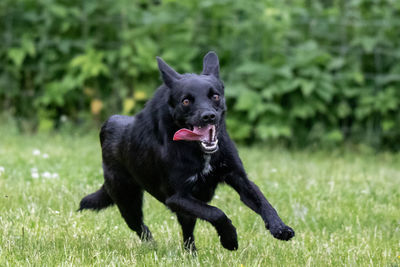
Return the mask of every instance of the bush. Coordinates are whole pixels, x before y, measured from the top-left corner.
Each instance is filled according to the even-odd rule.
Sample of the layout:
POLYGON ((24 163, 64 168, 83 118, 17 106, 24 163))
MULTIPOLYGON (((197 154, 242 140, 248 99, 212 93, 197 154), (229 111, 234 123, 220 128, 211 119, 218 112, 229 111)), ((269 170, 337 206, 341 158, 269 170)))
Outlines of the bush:
POLYGON ((228 126, 233 139, 247 143, 269 140, 283 140, 289 144, 361 142, 381 148, 399 149, 400 130, 397 126, 400 122, 400 54, 398 50, 400 39, 400 2, 393 0, 306 1, 204 0, 135 1, 113 0, 90 1, 20 0, 3 0, 0 4, 0 27, 4 41, 0 49, 0 104, 6 112, 13 114, 18 120, 22 129, 46 129, 59 127, 66 119, 76 123, 90 121, 100 122, 113 113, 133 114, 138 111, 160 83, 155 56, 160 55, 180 72, 200 71, 202 57, 208 50, 216 50, 220 58, 228 103, 228 126))

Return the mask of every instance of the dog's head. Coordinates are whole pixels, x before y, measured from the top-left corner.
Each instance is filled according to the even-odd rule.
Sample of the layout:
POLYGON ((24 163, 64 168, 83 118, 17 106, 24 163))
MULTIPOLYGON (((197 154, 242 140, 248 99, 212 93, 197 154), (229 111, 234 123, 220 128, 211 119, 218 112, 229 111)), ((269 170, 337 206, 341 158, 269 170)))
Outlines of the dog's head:
POLYGON ((165 63, 161 58, 157 57, 158 64, 164 84, 169 88, 169 105, 171 114, 175 124, 181 129, 176 132, 173 138, 176 141, 181 140, 194 141, 198 141, 202 150, 206 153, 215 153, 218 149, 218 140, 217 135, 224 118, 225 108, 226 110, 224 95, 224 86, 222 82, 219 78, 219 62, 218 57, 214 52, 210 52, 205 55, 203 62, 203 70, 200 75, 194 74, 179 74, 172 68, 165 63))

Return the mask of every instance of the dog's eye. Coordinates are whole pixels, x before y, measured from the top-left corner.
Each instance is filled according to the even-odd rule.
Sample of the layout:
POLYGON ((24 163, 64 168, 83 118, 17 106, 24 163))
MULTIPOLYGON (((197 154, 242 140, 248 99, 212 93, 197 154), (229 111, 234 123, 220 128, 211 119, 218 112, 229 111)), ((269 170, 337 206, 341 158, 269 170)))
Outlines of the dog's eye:
POLYGON ((214 101, 218 101, 220 98, 221 97, 217 94, 214 94, 212 97, 212 98, 214 101))
POLYGON ((190 100, 186 98, 182 101, 182 103, 184 106, 188 106, 190 104, 190 100))

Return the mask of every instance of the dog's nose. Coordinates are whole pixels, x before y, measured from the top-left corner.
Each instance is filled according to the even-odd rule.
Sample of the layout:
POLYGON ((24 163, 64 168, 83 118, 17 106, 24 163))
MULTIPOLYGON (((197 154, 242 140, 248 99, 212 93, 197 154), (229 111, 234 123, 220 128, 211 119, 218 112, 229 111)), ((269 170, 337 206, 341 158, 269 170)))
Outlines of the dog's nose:
POLYGON ((207 123, 211 123, 215 122, 216 116, 217 115, 213 112, 211 111, 206 111, 201 114, 201 118, 203 121, 203 122, 207 123))

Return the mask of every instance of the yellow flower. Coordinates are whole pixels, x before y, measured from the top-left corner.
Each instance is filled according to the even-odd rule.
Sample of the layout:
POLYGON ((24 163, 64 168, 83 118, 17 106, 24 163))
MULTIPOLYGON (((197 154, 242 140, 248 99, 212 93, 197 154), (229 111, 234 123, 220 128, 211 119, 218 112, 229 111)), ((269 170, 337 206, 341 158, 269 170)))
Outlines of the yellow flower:
POLYGON ((102 109, 103 107, 103 102, 101 100, 97 99, 93 99, 91 102, 91 113, 94 115, 98 115, 102 109))

